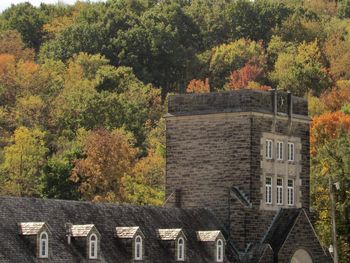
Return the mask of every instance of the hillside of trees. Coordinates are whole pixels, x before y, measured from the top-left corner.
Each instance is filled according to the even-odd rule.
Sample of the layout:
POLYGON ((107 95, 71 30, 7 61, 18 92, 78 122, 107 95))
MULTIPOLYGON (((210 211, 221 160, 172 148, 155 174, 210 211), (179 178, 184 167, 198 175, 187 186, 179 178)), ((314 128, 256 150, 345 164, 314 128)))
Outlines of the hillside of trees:
POLYGON ((109 0, 103 3, 90 3, 78 2, 74 5, 45 5, 34 7, 28 3, 14 5, 0 13, 0 194, 124 203, 161 205, 164 197, 165 127, 162 117, 166 110, 166 96, 171 93, 220 91, 248 88, 266 90, 273 88, 286 90, 309 99, 309 113, 312 118, 311 131, 311 181, 312 201, 316 222, 316 229, 324 246, 331 244, 328 181, 339 182, 340 188, 336 193, 337 230, 342 262, 346 262, 350 255, 350 0, 155 0, 109 0))

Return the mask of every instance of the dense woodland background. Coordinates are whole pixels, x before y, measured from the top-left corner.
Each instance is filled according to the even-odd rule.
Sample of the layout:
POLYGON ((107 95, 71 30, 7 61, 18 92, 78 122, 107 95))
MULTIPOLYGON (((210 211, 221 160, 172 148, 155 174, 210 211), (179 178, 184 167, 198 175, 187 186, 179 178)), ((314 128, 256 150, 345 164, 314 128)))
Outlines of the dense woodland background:
POLYGON ((164 197, 164 122, 161 118, 166 108, 166 97, 169 93, 218 91, 246 88, 267 90, 271 87, 291 91, 295 94, 309 98, 311 124, 312 200, 317 222, 316 227, 324 246, 331 244, 328 181, 340 182, 340 190, 336 191, 337 228, 342 261, 347 263, 350 253, 350 0, 337 1, 325 0, 255 0, 186 0, 110 0, 105 3, 87 3, 79 2, 72 6, 62 5, 42 5, 37 8, 28 3, 15 5, 0 14, 0 194, 26 196, 161 205, 164 197))

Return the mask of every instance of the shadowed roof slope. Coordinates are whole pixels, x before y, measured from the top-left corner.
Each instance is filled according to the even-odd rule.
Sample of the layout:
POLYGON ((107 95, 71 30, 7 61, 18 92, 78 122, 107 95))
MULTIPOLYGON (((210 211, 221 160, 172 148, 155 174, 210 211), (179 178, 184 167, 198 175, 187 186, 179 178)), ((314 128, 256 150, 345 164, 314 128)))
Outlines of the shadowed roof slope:
POLYGON ((274 251, 278 251, 278 250, 285 240, 287 238, 288 234, 291 230, 298 216, 302 211, 302 209, 281 209, 273 221, 262 243, 266 243, 270 244, 274 251))
POLYGON ((117 205, 113 204, 55 200, 47 200, 31 198, 0 197, 0 228, 3 236, 0 240, 0 262, 12 262, 15 257, 17 262, 43 262, 35 257, 35 248, 28 245, 24 237, 18 234, 18 223, 25 222, 45 222, 51 230, 50 243, 50 262, 88 262, 83 252, 72 244, 68 246, 65 224, 82 225, 93 224, 101 235, 101 262, 129 262, 131 258, 131 251, 127 249, 123 243, 115 237, 116 227, 121 226, 125 227, 139 226, 145 237, 145 259, 149 262, 174 262, 174 255, 169 249, 165 249, 162 242, 158 236, 158 229, 171 229, 182 228, 187 238, 186 253, 190 262, 206 262, 210 261, 203 252, 203 248, 197 240, 196 231, 205 230, 221 230, 222 226, 212 213, 205 209, 183 209, 156 207, 117 205))

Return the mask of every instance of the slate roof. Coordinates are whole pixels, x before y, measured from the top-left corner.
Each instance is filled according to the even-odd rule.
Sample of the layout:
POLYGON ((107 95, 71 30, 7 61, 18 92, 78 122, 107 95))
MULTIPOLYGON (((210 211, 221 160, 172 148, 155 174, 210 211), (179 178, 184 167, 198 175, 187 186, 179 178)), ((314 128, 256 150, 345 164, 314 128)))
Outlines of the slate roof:
POLYGON ((115 233, 116 237, 121 238, 127 238, 125 239, 133 238, 137 232, 140 228, 138 226, 136 227, 116 227, 116 231, 115 233))
POLYGON ((144 235, 145 257, 145 262, 160 263, 170 263, 175 261, 173 250, 165 248, 163 240, 159 240, 158 229, 182 229, 187 238, 186 245, 186 256, 190 262, 212 262, 202 243, 197 241, 196 231, 207 230, 223 230, 224 228, 212 212, 206 209, 185 209, 158 207, 119 205, 104 203, 97 203, 29 198, 11 197, 0 197, 0 230, 3 236, 0 240, 0 263, 13 263, 13 259, 21 263, 43 262, 42 259, 36 258, 35 250, 24 236, 19 235, 17 224, 23 222, 45 222, 50 229, 50 260, 44 262, 56 263, 81 263, 90 262, 86 259, 85 250, 76 245, 74 239, 70 246, 67 241, 66 223, 70 223, 74 225, 94 225, 101 235, 100 243, 101 247, 100 262, 116 262, 120 263, 131 262, 131 249, 127 248, 122 241, 115 237, 116 227, 121 226, 130 227, 139 226, 144 235))
POLYGON ((23 223, 18 223, 19 234, 22 235, 37 235, 41 230, 44 227, 45 223, 46 222, 21 222, 23 223))
POLYGON ((88 224, 84 225, 73 225, 71 229, 71 233, 72 237, 87 237, 91 231, 94 227, 94 225, 92 224, 88 224))
POLYGON ((198 241, 205 242, 215 242, 218 237, 219 236, 221 232, 217 230, 215 231, 197 231, 197 237, 198 241))
POLYGON ((182 230, 183 229, 180 228, 176 229, 159 229, 157 230, 158 234, 160 240, 176 240, 177 236, 178 237, 182 230))

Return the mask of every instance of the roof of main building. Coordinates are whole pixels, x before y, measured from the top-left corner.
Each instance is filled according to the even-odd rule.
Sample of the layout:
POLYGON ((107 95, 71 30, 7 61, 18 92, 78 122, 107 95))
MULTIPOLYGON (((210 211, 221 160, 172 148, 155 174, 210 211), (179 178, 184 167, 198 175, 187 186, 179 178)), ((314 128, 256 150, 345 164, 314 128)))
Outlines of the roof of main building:
POLYGON ((208 255, 201 243, 197 239, 196 231, 222 230, 222 225, 208 209, 184 209, 140 206, 120 205, 111 204, 56 200, 50 200, 30 198, 0 197, 0 229, 2 236, 0 240, 0 262, 13 262, 13 258, 18 262, 40 262, 44 260, 36 258, 35 250, 28 244, 28 240, 18 232, 18 223, 33 222, 43 222, 37 225, 24 225, 23 231, 27 229, 35 232, 45 222, 50 230, 51 249, 49 262, 83 262, 88 261, 82 250, 72 244, 68 245, 66 228, 67 223, 71 223, 74 231, 90 231, 94 225, 101 236, 101 262, 130 262, 131 254, 122 241, 116 237, 116 227, 134 227, 138 226, 145 237, 145 258, 152 258, 152 262, 174 262, 174 254, 159 237, 159 229, 181 229, 186 237, 186 252, 190 262, 208 262, 208 255))

